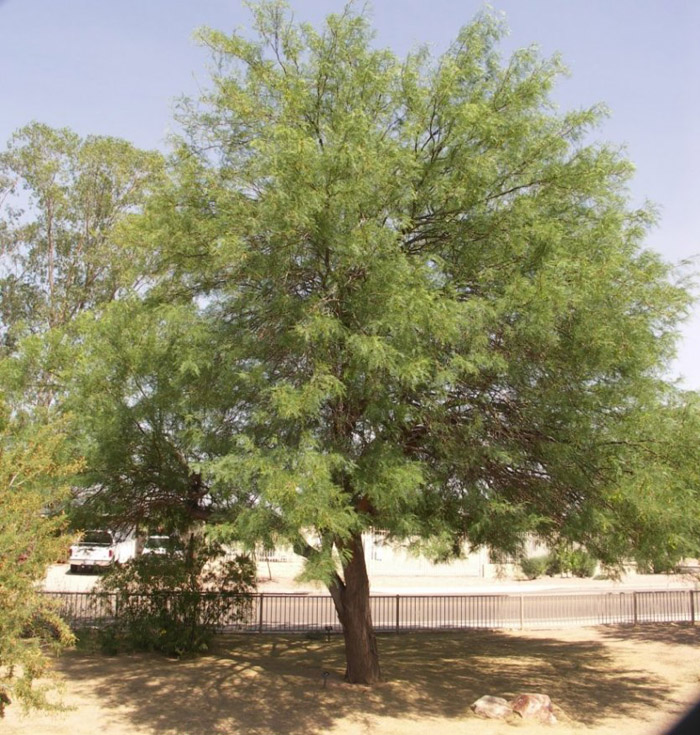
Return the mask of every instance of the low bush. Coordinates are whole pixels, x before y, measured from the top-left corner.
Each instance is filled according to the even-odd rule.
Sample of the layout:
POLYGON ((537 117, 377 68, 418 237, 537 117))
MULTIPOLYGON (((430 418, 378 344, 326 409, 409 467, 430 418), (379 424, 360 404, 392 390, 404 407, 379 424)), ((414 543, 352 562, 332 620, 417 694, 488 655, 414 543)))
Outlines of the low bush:
POLYGON ((528 579, 535 579, 546 574, 549 558, 546 554, 541 556, 537 556, 525 558, 520 561, 520 566, 523 573, 528 579))
POLYGON ((575 549, 570 554, 568 561, 568 570, 575 576, 581 578, 588 578, 593 577, 596 571, 597 567, 596 559, 583 549, 575 549))
POLYGON ((567 563, 562 552, 552 552, 546 556, 546 568, 545 573, 549 576, 559 576, 568 572, 567 563))
POLYGON ((597 567, 597 561, 584 549, 567 547, 563 547, 556 550, 549 555, 549 560, 546 573, 551 576, 570 574, 576 577, 583 578, 593 577, 597 567))
POLYGON ((251 602, 250 594, 255 588, 256 571, 254 562, 248 557, 225 558, 220 547, 192 538, 184 555, 145 555, 114 568, 101 580, 97 596, 115 598, 114 621, 99 632, 102 650, 109 654, 132 650, 156 651, 177 657, 206 650, 213 635, 224 626, 242 621, 249 613, 251 602))
POLYGON ((551 576, 556 576, 567 574, 582 578, 592 577, 595 573, 597 566, 596 559, 583 549, 560 549, 549 554, 525 558, 521 560, 520 564, 523 574, 529 579, 535 579, 544 575, 551 576))

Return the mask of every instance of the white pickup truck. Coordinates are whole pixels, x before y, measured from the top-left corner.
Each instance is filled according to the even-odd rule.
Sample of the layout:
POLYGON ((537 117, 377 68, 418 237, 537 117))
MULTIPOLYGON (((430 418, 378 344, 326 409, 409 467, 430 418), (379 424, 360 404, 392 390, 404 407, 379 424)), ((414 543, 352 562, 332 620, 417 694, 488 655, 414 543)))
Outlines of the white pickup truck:
POLYGON ((111 531, 101 530, 90 530, 85 532, 81 540, 77 543, 71 546, 69 563, 71 572, 77 572, 83 569, 94 570, 100 568, 106 568, 115 563, 122 563, 134 557, 137 551, 135 538, 120 540, 111 531))

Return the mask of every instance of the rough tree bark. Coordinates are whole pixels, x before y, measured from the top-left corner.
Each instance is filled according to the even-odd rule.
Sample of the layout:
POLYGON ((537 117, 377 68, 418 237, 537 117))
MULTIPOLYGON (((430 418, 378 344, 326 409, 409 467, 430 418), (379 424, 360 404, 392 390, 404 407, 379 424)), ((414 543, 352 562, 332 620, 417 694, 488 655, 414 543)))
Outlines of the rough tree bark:
POLYGON ((343 544, 345 550, 350 552, 349 559, 343 564, 343 579, 338 575, 329 587, 343 631, 345 643, 346 667, 345 680, 351 683, 373 684, 381 680, 377 644, 372 622, 369 593, 369 583, 364 554, 361 534, 357 533, 343 544))

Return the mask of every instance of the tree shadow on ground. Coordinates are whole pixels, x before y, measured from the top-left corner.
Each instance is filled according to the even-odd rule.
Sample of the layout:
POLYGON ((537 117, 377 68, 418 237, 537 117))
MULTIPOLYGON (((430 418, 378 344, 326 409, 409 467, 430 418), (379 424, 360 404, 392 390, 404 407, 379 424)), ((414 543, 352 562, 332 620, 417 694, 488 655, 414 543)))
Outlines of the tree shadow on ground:
POLYGON ((600 628, 600 632, 604 639, 647 642, 657 642, 672 645, 687 645, 700 647, 700 627, 689 623, 664 623, 662 624, 650 624, 611 626, 600 628))
POLYGON ((342 638, 334 636, 330 642, 305 639, 300 636, 233 636, 221 639, 211 653, 199 659, 176 661, 148 654, 107 657, 97 653, 72 652, 60 660, 59 668, 77 692, 93 692, 111 716, 159 734, 215 735, 234 732, 299 735, 325 732, 341 719, 356 719, 358 726, 369 717, 441 717, 461 719, 470 715, 469 704, 485 693, 508 697, 523 691, 546 692, 570 720, 589 726, 609 716, 633 716, 671 696, 667 683, 646 671, 626 669, 616 662, 612 649, 596 640, 568 642, 549 637, 478 631, 473 632, 388 635, 380 637, 380 653, 386 682, 372 689, 343 683, 344 660, 342 638), (323 671, 331 673, 324 687, 323 671))

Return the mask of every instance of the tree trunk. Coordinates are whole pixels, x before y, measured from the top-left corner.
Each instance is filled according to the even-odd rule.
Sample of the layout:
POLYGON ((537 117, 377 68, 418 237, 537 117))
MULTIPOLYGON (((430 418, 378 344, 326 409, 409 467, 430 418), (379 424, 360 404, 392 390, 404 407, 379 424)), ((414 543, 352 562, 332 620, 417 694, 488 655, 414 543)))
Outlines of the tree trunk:
POLYGON ((361 535, 356 533, 344 547, 351 552, 349 560, 345 563, 343 571, 344 581, 339 578, 329 587, 344 633, 346 660, 345 680, 351 683, 373 684, 381 680, 377 645, 371 617, 369 593, 369 581, 365 561, 361 535))

